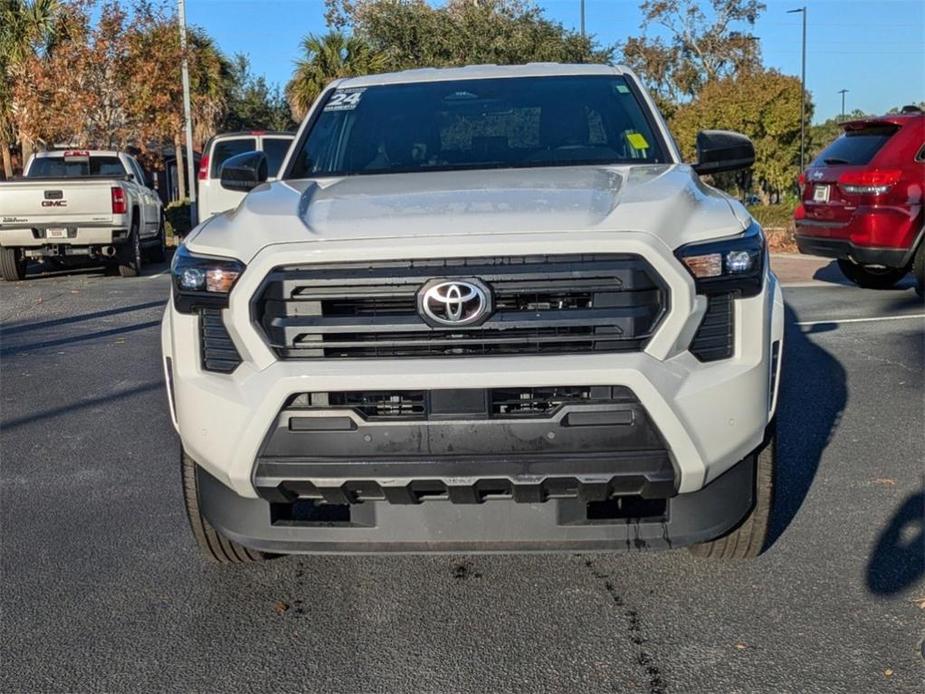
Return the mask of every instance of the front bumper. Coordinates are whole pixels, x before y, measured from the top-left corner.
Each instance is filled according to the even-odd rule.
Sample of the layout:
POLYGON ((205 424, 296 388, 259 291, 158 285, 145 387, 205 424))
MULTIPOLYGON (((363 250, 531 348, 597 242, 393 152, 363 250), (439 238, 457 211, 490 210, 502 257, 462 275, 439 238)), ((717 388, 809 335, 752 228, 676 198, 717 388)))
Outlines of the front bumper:
POLYGON ((798 247, 802 253, 842 259, 850 259, 859 264, 902 268, 909 264, 922 231, 923 219, 923 209, 921 205, 912 205, 908 208, 887 206, 861 206, 854 210, 846 221, 833 219, 831 210, 825 207, 808 209, 802 204, 797 207, 794 215, 795 235, 798 247))
POLYGON ((679 496, 695 492, 717 479, 759 445, 775 407, 774 343, 779 348, 783 338, 783 302, 776 278, 768 271, 760 295, 735 301, 735 356, 708 364, 700 362, 686 350, 706 310, 705 298, 695 294, 692 279, 658 237, 639 232, 583 233, 566 234, 518 234, 450 239, 422 239, 413 247, 396 248, 387 241, 305 243, 270 246, 252 259, 233 292, 223 321, 243 361, 230 375, 211 373, 200 368, 198 316, 181 314, 168 304, 162 334, 174 419, 186 451, 218 482, 243 499, 260 499, 253 475, 260 450, 285 405, 294 393, 345 391, 436 390, 608 385, 627 387, 637 398, 662 437, 675 474, 675 489, 679 496), (670 288, 670 308, 643 352, 479 357, 460 359, 428 358, 294 361, 278 360, 251 320, 249 301, 269 272, 278 265, 349 261, 362 257, 369 260, 471 256, 473 247, 485 255, 570 254, 577 248, 594 248, 596 252, 634 253, 645 257, 670 288))
POLYGON ((40 250, 49 247, 63 249, 59 254, 63 255, 72 253, 72 249, 111 245, 125 242, 129 238, 128 219, 105 224, 84 222, 37 223, 24 227, 14 227, 6 225, 0 227, 0 246, 40 250), (67 232, 67 238, 49 238, 48 228, 58 229, 65 228, 67 232))
POLYGON ((795 236, 798 248, 801 253, 823 257, 842 259, 850 259, 861 265, 872 265, 899 268, 906 267, 911 259, 911 253, 909 249, 880 248, 859 246, 847 240, 842 239, 803 235, 799 233, 795 236))
POLYGON ((754 495, 754 460, 747 457, 700 491, 674 496, 646 518, 590 518, 583 499, 565 499, 527 504, 492 499, 479 504, 461 504, 435 500, 413 505, 394 504, 387 501, 371 502, 350 506, 350 514, 334 518, 327 516, 302 521, 275 517, 273 504, 265 500, 241 497, 203 469, 198 469, 200 508, 211 525, 223 535, 247 547, 271 553, 480 552, 605 551, 640 549, 669 549, 712 539, 732 529, 752 507, 754 495))

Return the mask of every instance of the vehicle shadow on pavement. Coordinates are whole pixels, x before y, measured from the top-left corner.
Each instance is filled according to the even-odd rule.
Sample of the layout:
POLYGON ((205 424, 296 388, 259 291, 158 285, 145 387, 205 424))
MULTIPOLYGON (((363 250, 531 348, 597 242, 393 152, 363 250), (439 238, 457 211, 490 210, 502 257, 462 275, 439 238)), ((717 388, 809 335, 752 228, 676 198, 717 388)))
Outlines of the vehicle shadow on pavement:
POLYGON ((101 318, 150 309, 165 306, 166 300, 161 300, 103 310, 44 321, 36 322, 28 320, 17 322, 13 322, 0 326, 0 335, 6 336, 67 325, 80 322, 92 321, 101 318))
POLYGON ((849 286, 853 286, 851 282, 844 276, 839 268, 836 260, 833 260, 816 270, 812 275, 812 279, 824 282, 849 286))
MULTIPOLYGON (((855 286, 841 271, 836 260, 831 260, 829 263, 821 267, 814 272, 812 279, 819 281, 853 287, 855 286)), ((896 290, 914 289, 916 281, 913 275, 909 273, 901 280, 896 285, 893 289, 896 290)), ((881 291, 879 290, 869 290, 872 291, 881 291)))
POLYGON ((778 456, 774 503, 767 547, 774 544, 793 520, 806 498, 816 474, 821 457, 837 429, 847 398, 846 373, 839 361, 808 338, 809 334, 836 329, 835 324, 814 326, 810 331, 804 332, 796 324, 797 316, 789 305, 785 307, 785 333, 781 380, 778 398, 778 456))
POLYGON ((97 397, 81 399, 76 402, 51 408, 37 413, 32 413, 0 422, 0 428, 6 433, 13 429, 27 425, 33 425, 38 421, 46 421, 61 416, 69 416, 82 409, 95 408, 150 392, 163 390, 164 386, 163 380, 135 385, 97 397))
POLYGON ((925 573, 925 491, 920 491, 909 496, 900 506, 878 538, 867 567, 866 578, 867 587, 874 595, 887 596, 893 595, 918 582, 925 573))
POLYGON ((161 320, 150 321, 104 330, 74 336, 70 335, 59 339, 47 339, 29 343, 8 345, 8 340, 4 339, 4 343, 0 350, 0 357, 8 357, 36 350, 62 346, 68 346, 83 342, 103 339, 143 330, 152 329, 160 326, 161 320))

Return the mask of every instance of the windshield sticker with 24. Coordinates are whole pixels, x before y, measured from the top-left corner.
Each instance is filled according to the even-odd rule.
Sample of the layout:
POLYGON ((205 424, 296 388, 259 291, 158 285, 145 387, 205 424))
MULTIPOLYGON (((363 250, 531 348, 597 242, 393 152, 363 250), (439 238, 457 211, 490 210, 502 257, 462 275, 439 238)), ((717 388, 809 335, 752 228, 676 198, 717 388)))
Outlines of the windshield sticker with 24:
POLYGON ((331 97, 325 106, 324 111, 332 111, 353 110, 359 105, 362 95, 365 90, 364 88, 357 89, 337 90, 331 97))

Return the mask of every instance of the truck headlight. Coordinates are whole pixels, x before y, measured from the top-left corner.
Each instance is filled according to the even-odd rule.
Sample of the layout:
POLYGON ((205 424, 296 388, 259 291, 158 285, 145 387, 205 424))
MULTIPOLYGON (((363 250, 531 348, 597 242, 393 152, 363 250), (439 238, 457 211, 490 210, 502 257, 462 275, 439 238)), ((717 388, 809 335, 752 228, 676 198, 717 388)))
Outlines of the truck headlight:
POLYGON ((229 292, 245 268, 244 264, 234 259, 194 255, 182 244, 175 254, 171 266, 171 270, 174 304, 177 310, 184 313, 191 313, 199 308, 227 308, 229 292))
POLYGON ((675 254, 694 278, 697 294, 713 294, 735 292, 744 298, 756 295, 761 291, 767 252, 766 241, 760 226, 755 221, 742 235, 709 242, 688 244, 676 250, 675 254))

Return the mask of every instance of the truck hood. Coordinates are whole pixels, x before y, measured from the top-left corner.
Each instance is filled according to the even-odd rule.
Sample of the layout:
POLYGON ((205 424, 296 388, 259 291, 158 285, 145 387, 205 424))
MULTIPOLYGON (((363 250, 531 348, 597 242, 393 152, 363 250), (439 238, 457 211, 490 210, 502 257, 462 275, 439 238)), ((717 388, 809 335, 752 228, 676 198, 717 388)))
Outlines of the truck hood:
POLYGON ((685 243, 740 233, 748 223, 747 212, 722 193, 702 184, 688 165, 646 165, 489 170, 372 175, 267 183, 250 192, 235 210, 216 216, 201 226, 186 241, 191 251, 215 255, 233 255, 245 261, 270 244, 372 239, 405 239, 494 234, 638 231, 653 234, 673 249, 685 243))

